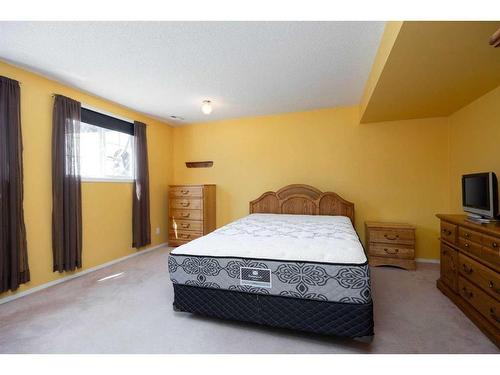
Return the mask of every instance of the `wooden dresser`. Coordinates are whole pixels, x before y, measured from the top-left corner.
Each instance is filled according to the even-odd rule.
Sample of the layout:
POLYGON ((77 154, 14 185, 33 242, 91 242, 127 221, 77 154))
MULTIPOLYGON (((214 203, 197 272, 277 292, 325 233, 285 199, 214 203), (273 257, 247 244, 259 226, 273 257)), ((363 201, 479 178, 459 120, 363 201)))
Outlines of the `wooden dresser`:
POLYGON ((365 222, 365 226, 366 246, 369 257, 369 263, 373 266, 387 265, 400 267, 405 269, 412 270, 416 269, 415 256, 415 227, 409 224, 399 223, 365 222))
POLYGON ((500 231, 500 224, 478 224, 467 221, 465 215, 446 215, 438 214, 437 217, 441 220, 440 253, 441 264, 440 277, 436 286, 457 305, 496 345, 500 347, 500 231))
POLYGON ((169 246, 179 246, 213 231, 216 226, 216 189, 215 185, 169 185, 169 246))

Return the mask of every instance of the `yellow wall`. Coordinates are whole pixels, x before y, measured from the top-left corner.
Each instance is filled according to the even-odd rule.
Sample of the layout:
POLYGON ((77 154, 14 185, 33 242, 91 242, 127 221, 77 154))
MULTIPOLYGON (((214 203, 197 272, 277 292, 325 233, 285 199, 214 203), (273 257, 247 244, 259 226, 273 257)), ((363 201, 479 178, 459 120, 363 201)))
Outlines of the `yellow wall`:
POLYGON ((434 214, 448 211, 448 132, 448 121, 444 118, 402 121, 365 125, 359 123, 359 107, 349 107, 215 122, 174 128, 174 183, 217 183, 217 225, 220 226, 248 214, 248 202, 268 190, 275 190, 287 184, 298 183, 310 184, 320 189, 334 191, 355 204, 357 231, 364 238, 364 220, 389 220, 410 222, 417 226, 417 258, 438 258, 438 222, 434 214), (184 161, 214 160, 214 167, 207 169, 186 169, 184 161))
MULTIPOLYGON (((24 209, 27 234, 29 263, 31 274, 31 281, 21 286, 20 291, 51 281, 66 275, 52 272, 51 232, 51 130, 53 93, 65 95, 88 105, 128 118, 141 121, 147 124, 150 183, 152 246, 166 242, 167 238, 167 187, 171 177, 172 128, 168 125, 131 111, 112 103, 83 93, 0 61, 0 75, 21 81, 21 93, 22 127, 24 147, 24 209), (161 227, 161 235, 155 235, 155 227, 161 227)), ((83 270, 136 252, 131 246, 131 204, 132 183, 104 183, 82 183, 83 225, 83 270)))
POLYGON ((500 86, 492 91, 451 115, 449 119, 450 123, 450 207, 453 212, 462 213, 461 196, 461 175, 468 173, 494 171, 500 178, 500 86))
POLYGON ((492 48, 486 41, 500 26, 499 21, 406 21, 397 28, 398 23, 387 23, 377 56, 374 61, 372 71, 367 82, 362 104, 363 113, 362 118, 363 123, 448 116, 496 87, 500 84, 500 61, 498 49, 492 48))
POLYGON ((364 113, 378 82, 399 34, 400 30, 403 25, 403 21, 388 21, 385 25, 384 31, 375 57, 372 66, 369 76, 365 85, 363 96, 361 100, 361 117, 363 118, 364 113))

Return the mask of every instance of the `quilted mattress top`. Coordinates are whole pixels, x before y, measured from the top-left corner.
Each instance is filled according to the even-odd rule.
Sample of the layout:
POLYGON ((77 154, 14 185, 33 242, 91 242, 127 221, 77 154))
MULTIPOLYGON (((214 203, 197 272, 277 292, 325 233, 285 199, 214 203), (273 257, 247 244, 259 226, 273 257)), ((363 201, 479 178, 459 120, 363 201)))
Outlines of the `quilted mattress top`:
POLYGON ((171 255, 190 255, 201 256, 283 260, 343 264, 364 264, 367 259, 361 243, 355 230, 349 218, 344 216, 261 214, 252 214, 222 227, 211 233, 179 247, 172 251, 171 255))

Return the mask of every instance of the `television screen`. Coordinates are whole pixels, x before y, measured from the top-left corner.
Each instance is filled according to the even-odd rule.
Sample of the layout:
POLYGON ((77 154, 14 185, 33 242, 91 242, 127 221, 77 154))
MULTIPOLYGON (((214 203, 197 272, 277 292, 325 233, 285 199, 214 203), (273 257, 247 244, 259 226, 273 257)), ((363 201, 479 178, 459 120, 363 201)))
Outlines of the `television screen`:
POLYGON ((481 209, 488 210, 490 209, 489 188, 489 178, 488 174, 482 174, 474 176, 464 176, 463 185, 463 206, 481 209))

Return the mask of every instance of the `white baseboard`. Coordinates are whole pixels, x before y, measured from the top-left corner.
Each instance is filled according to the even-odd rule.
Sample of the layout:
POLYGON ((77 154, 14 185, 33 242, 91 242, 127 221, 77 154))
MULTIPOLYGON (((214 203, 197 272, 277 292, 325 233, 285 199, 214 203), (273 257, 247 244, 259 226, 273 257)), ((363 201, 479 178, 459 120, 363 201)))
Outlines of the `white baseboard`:
POLYGON ((423 263, 427 263, 440 264, 440 260, 438 259, 419 258, 415 258, 416 262, 423 263))
POLYGON ((123 261, 137 256, 145 254, 158 249, 162 247, 166 247, 169 245, 167 243, 163 243, 144 250, 138 251, 129 255, 86 269, 71 275, 66 276, 35 287, 31 288, 27 290, 10 295, 0 299, 0 305, 17 299, 39 291, 50 287, 90 273, 123 261))

